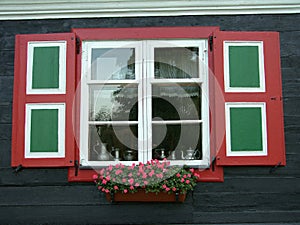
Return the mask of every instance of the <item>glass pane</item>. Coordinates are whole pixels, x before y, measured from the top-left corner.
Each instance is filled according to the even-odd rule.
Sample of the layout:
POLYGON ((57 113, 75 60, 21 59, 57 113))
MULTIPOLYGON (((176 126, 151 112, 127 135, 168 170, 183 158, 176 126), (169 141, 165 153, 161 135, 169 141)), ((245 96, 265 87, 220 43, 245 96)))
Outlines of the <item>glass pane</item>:
POLYGON ((154 75, 156 79, 165 78, 171 79, 174 78, 199 78, 199 49, 195 47, 171 47, 167 48, 154 48, 154 58, 155 62, 154 75))
POLYGON ((125 126, 115 125, 89 125, 89 160, 94 161, 110 161, 114 160, 127 161, 134 161, 138 160, 138 125, 130 125, 125 126))
POLYGON ((165 120, 201 120, 201 88, 197 85, 190 84, 185 86, 173 85, 153 85, 152 92, 152 116, 154 121, 156 117, 165 120))
POLYGON ((155 159, 160 159, 167 158, 170 160, 198 160, 202 158, 202 128, 201 124, 172 125, 159 124, 155 124, 152 128, 152 157, 155 159))
POLYGON ((91 80, 118 80, 131 79, 135 79, 135 48, 96 48, 92 50, 92 68, 91 80))
POLYGON ((137 86, 130 85, 90 85, 90 107, 89 120, 96 121, 127 121, 125 120, 138 121, 138 90, 137 86))

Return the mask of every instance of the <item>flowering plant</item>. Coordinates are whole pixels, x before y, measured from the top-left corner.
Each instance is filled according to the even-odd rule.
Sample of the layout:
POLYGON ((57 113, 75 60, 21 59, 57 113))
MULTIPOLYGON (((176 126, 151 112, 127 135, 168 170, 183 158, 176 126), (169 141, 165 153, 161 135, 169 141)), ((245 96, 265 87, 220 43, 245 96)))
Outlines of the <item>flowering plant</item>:
POLYGON ((190 190, 193 190, 199 177, 199 175, 191 168, 179 166, 170 166, 170 162, 165 159, 163 161, 153 160, 150 161, 145 164, 141 163, 137 165, 133 164, 130 166, 126 166, 120 163, 114 166, 111 165, 100 170, 98 174, 94 174, 93 177, 97 187, 101 191, 107 193, 112 193, 121 192, 125 194, 137 192, 139 188, 145 189, 146 193, 151 192, 157 193, 163 191, 163 192, 172 193, 178 192, 183 194, 190 190))

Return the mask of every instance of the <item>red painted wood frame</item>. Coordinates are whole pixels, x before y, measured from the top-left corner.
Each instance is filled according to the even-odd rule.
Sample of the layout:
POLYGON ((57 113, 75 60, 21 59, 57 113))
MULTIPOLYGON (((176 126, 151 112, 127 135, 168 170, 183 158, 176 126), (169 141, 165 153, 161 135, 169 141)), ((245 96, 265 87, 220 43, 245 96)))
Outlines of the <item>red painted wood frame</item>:
MULTIPOLYGON (((111 28, 81 29, 74 29, 72 30, 79 39, 81 44, 82 41, 89 40, 140 40, 163 39, 204 39, 209 40, 219 28, 217 27, 145 27, 143 28, 111 28)), ((223 168, 211 164, 211 167, 205 170, 198 170, 200 177, 200 181, 223 181, 223 168)), ((92 176, 96 172, 91 169, 83 169, 71 167, 69 170, 69 181, 92 181, 92 176)), ((79 123, 80 101, 79 103, 80 96, 76 96, 77 101, 76 106, 76 131, 77 140, 79 140, 80 132, 79 123)), ((77 57, 77 77, 76 79, 77 85, 80 83, 81 69, 81 49, 77 57)), ((208 55, 210 74, 213 73, 214 64, 213 61, 213 52, 209 50, 208 55)), ((75 156, 77 161, 80 162, 79 148, 76 146, 75 156)), ((212 161, 215 156, 215 149, 211 148, 212 161)), ((211 117, 216 116, 211 107, 210 113, 211 117)), ((214 95, 210 95, 210 101, 214 103, 214 95)), ((211 137, 211 146, 215 145, 213 142, 215 139, 211 137)), ((215 85, 210 83, 210 87, 215 85)), ((215 79, 211 80, 215 82, 215 79)), ((80 93, 78 90, 76 93, 80 93)))
MULTIPOLYGON (((217 155, 217 165, 227 166, 252 165, 260 165, 264 166, 271 165, 285 165, 286 163, 285 155, 284 132, 283 117, 282 94, 281 74, 280 63, 279 33, 275 32, 216 32, 214 44, 215 75, 218 82, 222 88, 223 94, 226 102, 266 102, 267 136, 267 156, 226 156, 226 139, 224 138, 217 155), (241 93, 243 92, 229 93, 224 91, 224 50, 223 45, 224 41, 263 41, 265 80, 266 92, 241 93)), ((225 106, 218 105, 220 117, 225 117, 225 106)), ((218 129, 225 130, 225 120, 219 122, 218 129)))
POLYGON ((75 35, 71 33, 60 33, 58 34, 44 34, 22 35, 17 35, 15 45, 15 66, 14 85, 12 135, 12 156, 11 165, 14 167, 18 166, 31 167, 49 167, 74 166, 74 139, 72 121, 72 109, 75 87, 75 40, 75 35), (25 105, 28 103, 66 103, 65 127, 66 131, 65 138, 65 158, 25 158, 25 105), (26 79, 28 54, 27 56, 28 43, 33 41, 66 41, 67 45, 66 74, 66 94, 34 94, 26 95, 26 79))

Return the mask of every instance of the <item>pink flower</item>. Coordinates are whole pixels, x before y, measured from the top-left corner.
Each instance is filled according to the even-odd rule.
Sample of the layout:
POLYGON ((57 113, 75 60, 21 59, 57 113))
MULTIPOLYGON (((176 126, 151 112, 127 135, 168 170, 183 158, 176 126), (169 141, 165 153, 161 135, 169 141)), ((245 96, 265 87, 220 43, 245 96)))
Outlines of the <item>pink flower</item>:
POLYGON ((127 180, 124 178, 122 180, 123 183, 126 183, 127 180))
POLYGON ((132 177, 133 176, 131 172, 130 174, 129 172, 128 177, 132 177))
POLYGON ((124 193, 126 194, 128 191, 127 189, 124 189, 123 192, 124 193))
POLYGON ((118 175, 122 173, 123 171, 119 169, 120 170, 116 170, 115 174, 118 175))
POLYGON ((152 177, 155 172, 154 171, 153 169, 148 175, 151 177, 152 177))
POLYGON ((194 173, 195 170, 192 168, 191 167, 190 172, 194 173))
POLYGON ((183 178, 186 178, 188 176, 184 175, 183 178))
POLYGON ((137 187, 141 185, 138 183, 135 184, 136 188, 137 187))
POLYGON ((186 175, 190 178, 191 176, 191 174, 186 175))
POLYGON ((162 184, 162 188, 166 189, 167 187, 165 184, 163 186, 162 184))
POLYGON ((115 185, 114 188, 114 190, 118 190, 119 189, 117 185, 115 185))
POLYGON ((182 176, 178 173, 177 172, 176 177, 180 177, 182 176))
POLYGON ((128 181, 131 186, 134 182, 134 179, 132 178, 131 177, 128 181))
POLYGON ((111 192, 107 189, 104 191, 107 193, 111 192))
POLYGON ((181 180, 182 183, 185 181, 183 177, 181 180))
POLYGON ((106 179, 108 181, 110 181, 111 177, 110 179, 110 176, 107 176, 106 179))
POLYGON ((168 187, 164 190, 169 191, 170 191, 170 187, 169 189, 168 187))
POLYGON ((93 175, 93 180, 97 180, 98 179, 98 175, 96 174, 93 175))
POLYGON ((161 174, 156 174, 156 177, 159 178, 163 178, 163 174, 159 173, 161 174))
POLYGON ((186 180, 186 183, 189 184, 190 182, 190 180, 186 180))
POLYGON ((105 184, 103 185, 107 184, 107 180, 103 179, 102 182, 102 184, 105 184))
POLYGON ((175 192, 177 190, 176 187, 173 187, 172 190, 173 191, 175 192))
POLYGON ((102 188, 102 186, 98 186, 98 190, 101 190, 102 188))
POLYGON ((108 170, 111 171, 112 171, 113 167, 112 165, 109 165, 108 170))
POLYGON ((144 184, 147 185, 148 183, 148 181, 144 181, 144 184))
POLYGON ((134 186, 130 186, 130 189, 133 190, 134 188, 134 186))
POLYGON ((145 178, 143 179, 147 178, 147 174, 145 172, 142 177, 143 178, 145 178))

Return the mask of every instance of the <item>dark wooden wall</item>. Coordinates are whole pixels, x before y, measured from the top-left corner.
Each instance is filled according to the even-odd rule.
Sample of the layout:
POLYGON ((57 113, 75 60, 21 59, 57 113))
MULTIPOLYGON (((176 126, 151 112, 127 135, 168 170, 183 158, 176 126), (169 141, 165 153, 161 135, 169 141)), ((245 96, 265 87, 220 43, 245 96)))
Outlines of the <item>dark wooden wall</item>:
POLYGON ((155 224, 186 223, 190 224, 227 223, 293 223, 300 222, 300 93, 300 14, 291 15, 253 15, 231 16, 192 16, 170 17, 126 18, 77 19, 10 21, 0 21, 0 191, 0 224, 155 224), (26 169, 16 174, 10 166, 11 148, 12 104, 14 61, 14 36, 19 33, 38 33, 69 32, 71 28, 96 27, 143 27, 146 26, 220 26, 222 30, 239 31, 279 31, 281 39, 281 55, 283 87, 287 166, 279 168, 271 174, 269 167, 233 167, 225 169, 225 183, 199 183, 194 193, 189 194, 187 201, 182 204, 140 204, 136 203, 128 204, 110 204, 105 201, 103 195, 97 192, 93 184, 67 183, 67 169, 26 169))

